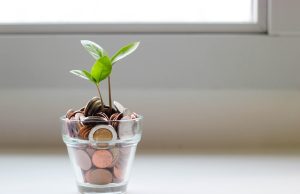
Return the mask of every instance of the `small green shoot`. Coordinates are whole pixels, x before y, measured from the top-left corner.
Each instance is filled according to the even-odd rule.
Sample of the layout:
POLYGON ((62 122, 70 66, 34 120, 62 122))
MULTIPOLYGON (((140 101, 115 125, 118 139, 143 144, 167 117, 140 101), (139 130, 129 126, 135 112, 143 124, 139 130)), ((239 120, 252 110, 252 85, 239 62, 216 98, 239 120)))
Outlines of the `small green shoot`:
POLYGON ((84 79, 88 80, 94 84, 96 85, 99 97, 100 97, 102 106, 102 110, 104 108, 104 104, 100 91, 100 82, 108 78, 109 99, 109 103, 110 111, 111 113, 112 108, 111 85, 110 80, 110 76, 112 69, 113 64, 134 52, 137 48, 139 46, 139 42, 134 42, 123 47, 119 50, 110 58, 105 50, 97 44, 91 41, 87 40, 81 40, 81 44, 96 61, 89 72, 86 70, 71 70, 70 72, 75 75, 84 79))

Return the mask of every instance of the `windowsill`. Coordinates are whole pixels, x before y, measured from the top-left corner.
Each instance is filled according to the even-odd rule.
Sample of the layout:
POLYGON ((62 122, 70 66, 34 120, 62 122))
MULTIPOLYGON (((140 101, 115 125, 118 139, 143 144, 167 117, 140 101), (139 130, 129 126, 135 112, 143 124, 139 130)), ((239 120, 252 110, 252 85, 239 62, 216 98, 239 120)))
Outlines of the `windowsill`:
MULTIPOLYGON (((187 154, 166 154, 152 152, 147 154, 138 154, 133 166, 132 174, 128 190, 128 194, 179 193, 185 193, 188 191, 192 193, 254 194, 264 194, 268 193, 277 194, 287 193, 292 194, 300 193, 300 187, 299 183, 300 175, 300 157, 299 153, 264 154, 218 154, 214 153, 196 154, 191 153, 187 154)), ((9 151, 5 152, 1 152, 0 157, 1 164, 0 169, 1 173, 0 180, 2 186, 1 193, 29 193, 33 194, 38 193, 52 193, 73 194, 77 193, 72 170, 66 153, 58 152, 40 153, 14 152, 9 151)))
POLYGON ((254 23, 249 22, 247 23, 68 23, 70 24, 64 23, 59 24, 55 23, 40 23, 18 24, 10 24, 0 23, 0 34, 82 34, 80 33, 89 34, 156 34, 164 33, 171 34, 176 34, 181 33, 185 34, 218 33, 235 34, 239 33, 244 34, 267 34, 267 29, 265 25, 260 23, 254 23))

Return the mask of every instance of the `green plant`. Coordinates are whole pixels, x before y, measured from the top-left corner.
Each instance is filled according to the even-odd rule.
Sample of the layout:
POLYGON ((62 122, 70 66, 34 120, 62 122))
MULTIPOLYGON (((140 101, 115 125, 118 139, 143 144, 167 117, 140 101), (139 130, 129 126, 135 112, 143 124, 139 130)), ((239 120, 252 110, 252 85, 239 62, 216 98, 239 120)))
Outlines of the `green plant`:
POLYGON ((112 107, 111 84, 110 75, 112 70, 112 66, 118 61, 123 58, 127 56, 136 50, 139 45, 139 42, 134 42, 127 45, 118 50, 112 57, 109 57, 108 53, 101 47, 97 44, 91 41, 87 40, 82 40, 81 43, 82 45, 96 61, 89 72, 86 70, 71 70, 70 72, 75 75, 90 81, 94 84, 95 84, 97 88, 98 94, 101 100, 101 106, 103 110, 104 104, 100 90, 100 82, 108 78, 109 101, 109 109, 111 113, 112 107))

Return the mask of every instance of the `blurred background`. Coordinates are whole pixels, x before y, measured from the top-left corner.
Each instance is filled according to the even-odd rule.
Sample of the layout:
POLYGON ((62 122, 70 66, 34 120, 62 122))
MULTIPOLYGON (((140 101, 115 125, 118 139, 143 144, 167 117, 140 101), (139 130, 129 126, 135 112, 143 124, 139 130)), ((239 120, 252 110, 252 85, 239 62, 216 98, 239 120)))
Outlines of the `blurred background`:
MULTIPOLYGON (((266 1, 245 0, 211 1, 202 0, 198 1, 190 0, 183 5, 181 1, 168 1, 143 3, 132 0, 127 2, 111 1, 100 6, 115 8, 112 15, 110 9, 102 9, 98 14, 97 7, 100 2, 95 0, 71 2, 67 0, 59 2, 38 1, 32 0, 26 2, 15 0, 5 2, 0 11, 0 83, 1 97, 0 104, 2 112, 0 119, 1 127, 0 143, 2 147, 20 146, 25 147, 46 146, 63 147, 60 135, 60 116, 64 115, 69 108, 77 109, 82 107, 89 99, 97 94, 95 88, 87 82, 70 75, 69 70, 89 68, 94 61, 80 44, 80 40, 87 39, 96 42, 113 54, 123 45, 135 41, 142 41, 139 50, 115 66, 112 77, 113 98, 135 111, 145 116, 144 133, 141 149, 188 148, 232 148, 243 147, 252 148, 277 147, 292 148, 300 146, 300 91, 299 60, 300 40, 299 36, 300 24, 297 18, 299 3, 293 2, 273 1, 267 5, 266 1), (171 3, 173 9, 168 9, 171 3), (16 8, 15 3, 21 5, 16 8)), ((106 87, 103 83, 104 97, 107 97, 106 87)))
MULTIPOLYGON (((78 109, 84 106, 89 99, 97 95, 95 88, 90 84, 70 74, 68 70, 89 68, 94 61, 80 44, 80 40, 85 39, 96 42, 112 54, 121 46, 134 41, 142 41, 137 51, 115 66, 112 75, 112 95, 114 99, 144 116, 142 141, 139 145, 139 153, 201 153, 231 153, 234 149, 241 153, 263 153, 267 150, 296 153, 297 163, 300 146, 300 62, 300 3, 295 0, 282 1, 278 0, 223 0, 145 1, 138 0, 100 2, 96 0, 78 1, 65 0, 61 1, 11 0, 1 2, 0 13, 0 105, 1 110, 0 123, 0 147, 4 154, 25 153, 35 149, 65 150, 60 132, 61 128, 59 117, 65 114, 69 108, 78 109)), ((107 84, 103 84, 104 98, 107 99, 107 84)), ((300 170, 296 164, 294 170, 300 170)))

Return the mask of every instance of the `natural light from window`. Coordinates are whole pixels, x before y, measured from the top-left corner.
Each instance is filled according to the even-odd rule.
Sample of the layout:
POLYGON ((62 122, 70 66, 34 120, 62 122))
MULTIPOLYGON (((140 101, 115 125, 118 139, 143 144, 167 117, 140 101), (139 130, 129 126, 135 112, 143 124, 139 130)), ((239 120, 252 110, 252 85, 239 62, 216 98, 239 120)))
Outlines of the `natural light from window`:
POLYGON ((256 22, 256 0, 150 0, 110 0, 106 1, 98 0, 2 0, 0 8, 0 23, 7 24, 45 23, 251 23, 256 22))

